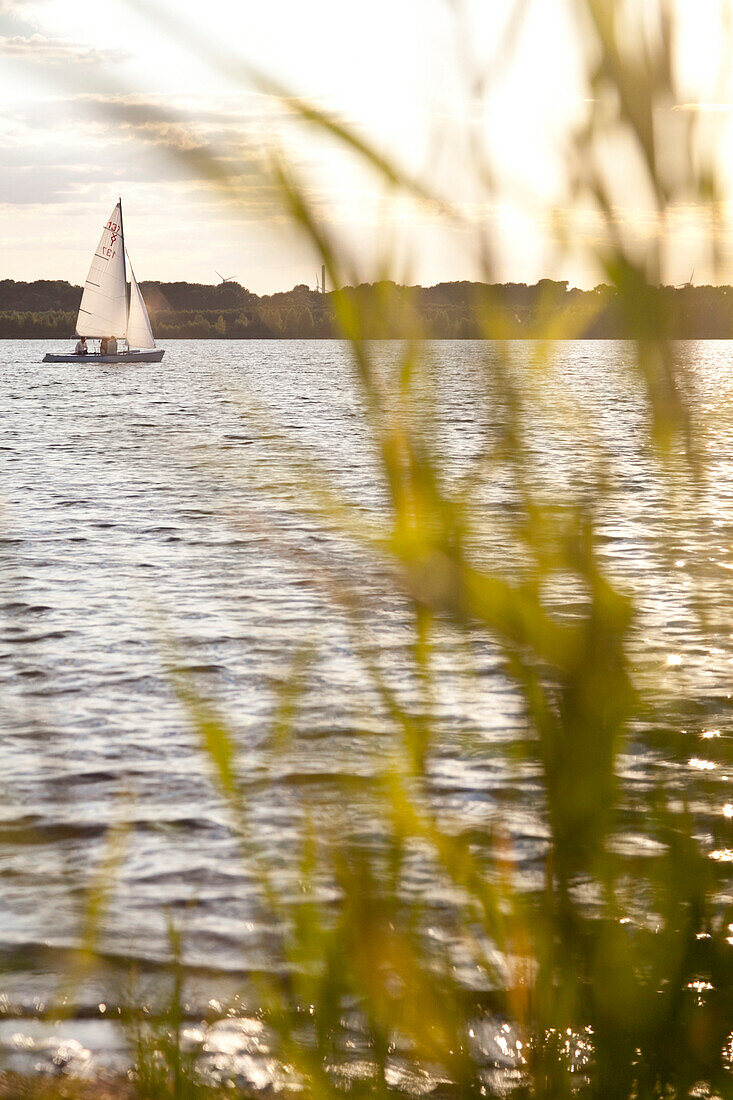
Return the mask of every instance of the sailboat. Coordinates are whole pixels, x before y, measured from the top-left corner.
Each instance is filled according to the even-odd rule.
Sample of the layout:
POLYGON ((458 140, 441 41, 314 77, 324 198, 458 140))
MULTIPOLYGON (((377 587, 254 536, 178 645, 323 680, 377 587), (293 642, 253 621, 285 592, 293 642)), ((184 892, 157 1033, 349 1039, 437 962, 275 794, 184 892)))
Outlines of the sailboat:
POLYGON ((113 337, 125 344, 121 350, 112 354, 90 351, 85 354, 45 354, 43 363, 140 363, 161 362, 165 351, 156 347, 146 307, 125 248, 122 214, 122 202, 120 198, 105 226, 93 258, 85 284, 76 325, 76 336, 97 339, 113 337), (127 272, 129 264, 130 292, 128 301, 127 272))

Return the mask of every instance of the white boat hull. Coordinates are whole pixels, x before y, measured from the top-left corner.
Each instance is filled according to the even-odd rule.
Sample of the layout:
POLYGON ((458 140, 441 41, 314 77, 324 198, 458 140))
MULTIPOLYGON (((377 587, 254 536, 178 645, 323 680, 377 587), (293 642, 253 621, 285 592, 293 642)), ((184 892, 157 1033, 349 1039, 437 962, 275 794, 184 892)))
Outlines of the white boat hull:
POLYGON ((88 353, 84 355, 72 354, 57 354, 47 353, 42 360, 45 363, 71 363, 96 365, 101 364, 119 364, 156 363, 162 361, 164 354, 164 349, 154 349, 136 351, 132 350, 111 354, 88 353))

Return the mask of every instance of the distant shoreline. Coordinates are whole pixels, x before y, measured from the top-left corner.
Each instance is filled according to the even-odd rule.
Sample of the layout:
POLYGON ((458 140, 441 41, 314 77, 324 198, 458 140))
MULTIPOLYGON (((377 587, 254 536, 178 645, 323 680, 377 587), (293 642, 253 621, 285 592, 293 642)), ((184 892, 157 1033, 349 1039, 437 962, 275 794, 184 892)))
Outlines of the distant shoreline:
MULTIPOLYGON (((605 284, 588 291, 571 288, 567 282, 543 280, 533 285, 517 284, 443 283, 427 288, 385 282, 342 288, 338 301, 356 307, 349 311, 350 336, 367 339, 629 339, 665 337, 684 340, 733 339, 733 287, 641 287, 635 296, 620 294, 605 284)), ((332 339, 345 335, 332 293, 323 294, 302 284, 287 292, 258 296, 237 283, 205 284, 142 282, 140 286, 158 339, 332 339)), ((49 339, 62 342, 73 339, 82 288, 62 281, 19 282, 0 279, 0 339, 49 339)))
MULTIPOLYGON (((637 343, 637 337, 593 337, 589 335, 550 337, 538 335, 516 335, 516 337, 424 337, 412 338, 414 343, 637 343)), ((338 334, 326 337, 256 337, 156 337, 156 345, 163 345, 166 341, 224 343, 307 343, 329 343, 333 341, 348 343, 348 338, 338 334)), ((0 343, 11 343, 20 340, 28 344, 34 341, 50 344, 56 348, 61 344, 76 341, 75 334, 70 337, 4 337, 0 334, 0 343)), ((728 337, 668 337, 672 343, 703 343, 708 342, 733 343, 733 334, 728 337)), ((409 337, 365 337, 367 343, 404 343, 409 337)), ((69 348, 69 353, 75 349, 69 348)))

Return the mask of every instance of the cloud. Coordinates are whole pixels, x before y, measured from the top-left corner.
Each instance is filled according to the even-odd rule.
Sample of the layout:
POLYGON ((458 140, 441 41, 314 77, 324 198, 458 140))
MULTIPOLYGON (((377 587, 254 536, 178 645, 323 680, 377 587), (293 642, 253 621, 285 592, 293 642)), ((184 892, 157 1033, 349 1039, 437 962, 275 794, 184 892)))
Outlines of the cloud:
POLYGON ((0 17, 9 17, 12 21, 17 22, 21 21, 35 23, 36 19, 36 9, 44 4, 47 0, 0 0, 0 17))
POLYGON ((120 62, 129 60, 132 56, 129 52, 117 49, 98 49, 68 40, 50 38, 38 33, 31 35, 0 36, 0 55, 28 62, 44 65, 53 65, 80 64, 94 66, 120 62))
POLYGON ((106 190, 125 190, 132 185, 153 187, 164 205, 178 189, 193 189, 199 198, 212 191, 212 184, 225 178, 228 190, 237 192, 239 214, 244 220, 260 218, 271 221, 277 210, 277 196, 265 170, 260 140, 252 135, 239 134, 236 139, 229 135, 225 154, 209 154, 207 148, 174 129, 169 133, 164 123, 101 125, 81 118, 70 128, 28 129, 17 123, 0 139, 0 206, 56 205, 85 201, 102 184, 106 190))
POLYGON ((0 14, 8 13, 13 14, 19 13, 24 14, 38 6, 44 0, 0 0, 0 14))
MULTIPOLYGON (((104 204, 117 192, 133 198, 138 209, 150 205, 178 224, 239 224, 256 234, 283 224, 282 196, 272 177, 268 152, 272 138, 293 129, 291 122, 279 123, 271 98, 252 93, 212 96, 190 93, 185 96, 133 93, 119 95, 89 91, 81 94, 56 94, 19 100, 0 124, 0 215, 9 217, 14 209, 20 217, 41 217, 43 211, 64 208, 63 225, 81 212, 104 204)), ((314 151, 296 146, 289 155, 289 163, 296 165, 305 180, 314 151)), ((322 187, 306 186, 311 205, 327 214, 322 187)))
POLYGON ((230 156, 256 150, 263 152, 277 132, 273 115, 261 103, 256 107, 236 99, 202 97, 182 102, 182 97, 119 95, 85 93, 71 96, 57 96, 21 101, 15 104, 11 117, 0 120, 0 132, 14 137, 18 143, 37 139, 40 133, 58 141, 64 134, 96 141, 114 140, 123 135, 131 140, 136 138, 145 143, 166 146, 174 153, 182 150, 207 149, 213 154, 230 156))
POLYGON ((214 143, 214 139, 225 140, 246 136, 250 140, 258 134, 261 138, 272 137, 276 118, 270 99, 260 95, 204 97, 174 95, 146 95, 135 93, 123 95, 83 93, 66 100, 74 108, 91 108, 98 117, 106 115, 117 123, 136 129, 165 129, 169 137, 173 137, 174 130, 187 135, 186 144, 214 143))
POLYGON ((82 192, 96 182, 102 182, 105 177, 100 169, 86 168, 82 183, 73 168, 62 165, 57 165, 44 170, 23 171, 23 169, 3 170, 0 180, 0 207, 16 207, 65 204, 78 201, 82 192))
POLYGON ((729 113, 733 112, 733 103, 717 102, 689 102, 683 104, 675 105, 672 109, 673 112, 703 113, 729 113))

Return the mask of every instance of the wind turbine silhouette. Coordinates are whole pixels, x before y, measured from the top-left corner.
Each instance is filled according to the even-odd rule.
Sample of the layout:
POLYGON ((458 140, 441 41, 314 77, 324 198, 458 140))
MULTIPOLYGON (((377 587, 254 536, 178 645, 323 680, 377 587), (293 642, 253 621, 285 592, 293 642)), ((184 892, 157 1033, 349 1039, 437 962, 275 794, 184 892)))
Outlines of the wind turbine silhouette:
POLYGON ((681 289, 693 286, 693 280, 695 271, 694 267, 690 277, 688 281, 682 284, 678 284, 675 288, 677 289, 681 289))
POLYGON ((220 272, 215 269, 216 273, 221 280, 221 285, 231 282, 235 280, 235 276, 231 276, 227 277, 223 276, 220 272))

